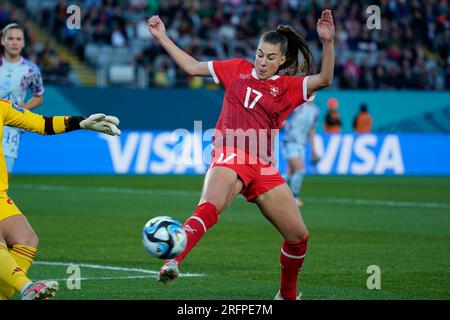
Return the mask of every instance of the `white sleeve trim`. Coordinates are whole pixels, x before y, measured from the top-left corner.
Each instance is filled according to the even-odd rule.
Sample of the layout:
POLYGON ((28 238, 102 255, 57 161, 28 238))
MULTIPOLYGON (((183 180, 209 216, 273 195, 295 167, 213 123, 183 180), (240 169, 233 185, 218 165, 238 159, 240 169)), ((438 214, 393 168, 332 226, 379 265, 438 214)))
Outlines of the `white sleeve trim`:
POLYGON ((309 99, 308 100, 307 93, 307 83, 309 76, 306 76, 303 81, 303 100, 306 102, 310 102, 314 100, 316 95, 316 92, 315 92, 312 94, 311 95, 309 99))
POLYGON ((213 79, 216 84, 219 84, 220 82, 215 72, 213 65, 213 61, 209 61, 208 64, 208 68, 212 77, 213 77, 213 79))

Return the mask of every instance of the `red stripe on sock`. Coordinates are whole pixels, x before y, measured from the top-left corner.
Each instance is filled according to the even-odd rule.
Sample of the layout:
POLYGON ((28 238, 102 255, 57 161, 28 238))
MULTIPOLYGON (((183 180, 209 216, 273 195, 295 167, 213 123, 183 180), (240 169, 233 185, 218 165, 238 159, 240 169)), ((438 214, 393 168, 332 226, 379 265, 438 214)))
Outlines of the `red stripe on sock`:
POLYGON ((21 246, 15 246, 15 244, 12 248, 12 250, 19 249, 23 251, 28 252, 29 254, 34 256, 36 253, 36 251, 33 251, 25 247, 21 246))
POLYGON ((26 252, 16 248, 14 248, 10 251, 12 251, 19 254, 32 260, 34 259, 35 255, 32 255, 26 252))

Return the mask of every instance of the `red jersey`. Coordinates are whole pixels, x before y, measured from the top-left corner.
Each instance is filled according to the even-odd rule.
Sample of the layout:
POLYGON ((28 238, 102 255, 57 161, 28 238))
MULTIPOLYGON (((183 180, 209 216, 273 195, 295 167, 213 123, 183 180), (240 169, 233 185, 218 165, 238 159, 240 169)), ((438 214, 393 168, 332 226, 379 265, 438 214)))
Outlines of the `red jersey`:
MULTIPOLYGON (((272 156, 272 150, 275 137, 284 120, 294 108, 308 100, 307 93, 307 77, 285 76, 275 75, 264 81, 259 80, 253 64, 243 59, 231 59, 231 60, 208 62, 209 70, 216 83, 222 83, 225 88, 225 94, 221 112, 213 139, 213 147, 227 146, 236 147, 260 158, 266 161, 270 161, 272 156)), ((315 97, 311 96, 309 102, 315 97)))

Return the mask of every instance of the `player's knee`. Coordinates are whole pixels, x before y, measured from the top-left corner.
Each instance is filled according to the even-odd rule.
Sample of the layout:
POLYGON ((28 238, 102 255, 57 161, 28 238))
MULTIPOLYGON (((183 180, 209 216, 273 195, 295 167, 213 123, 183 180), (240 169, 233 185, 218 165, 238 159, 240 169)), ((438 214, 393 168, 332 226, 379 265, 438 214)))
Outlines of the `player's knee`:
POLYGON ((39 238, 35 234, 28 239, 27 240, 27 244, 24 244, 31 247, 36 248, 39 246, 39 238))
POLYGON ((290 235, 286 237, 285 238, 286 241, 293 242, 304 242, 308 240, 309 236, 309 234, 307 230, 299 230, 295 232, 294 232, 290 235))
POLYGON ((11 244, 14 245, 14 244, 18 244, 31 247, 36 248, 39 246, 39 239, 35 233, 33 232, 31 232, 25 235, 19 236, 14 239, 11 244))
POLYGON ((300 242, 304 242, 308 240, 309 238, 309 234, 307 231, 299 235, 299 240, 300 242))

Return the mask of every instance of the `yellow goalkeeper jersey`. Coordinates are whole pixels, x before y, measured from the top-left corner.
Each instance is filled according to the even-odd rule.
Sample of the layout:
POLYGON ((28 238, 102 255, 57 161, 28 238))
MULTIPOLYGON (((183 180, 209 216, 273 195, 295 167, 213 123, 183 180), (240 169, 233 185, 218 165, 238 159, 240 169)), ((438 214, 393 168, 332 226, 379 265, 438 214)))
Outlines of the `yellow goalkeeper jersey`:
MULTIPOLYGON (((64 116, 46 117, 31 112, 23 109, 10 101, 6 100, 0 99, 0 142, 3 137, 3 126, 9 126, 19 128, 39 134, 51 134, 64 133, 66 128, 64 116)), ((8 175, 3 150, 0 143, 0 195, 5 194, 8 189, 8 175)))

